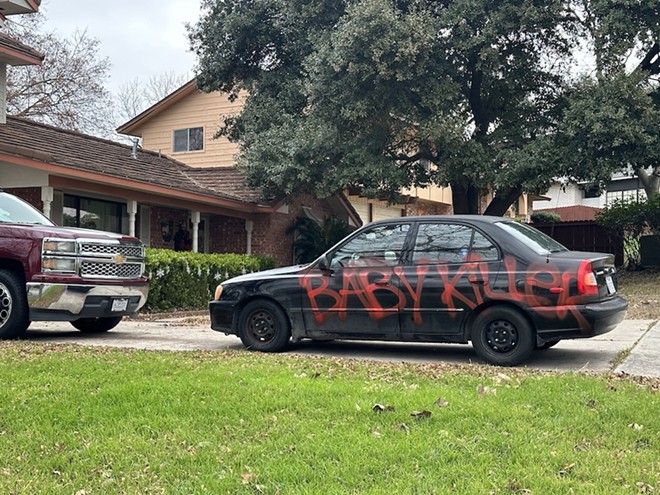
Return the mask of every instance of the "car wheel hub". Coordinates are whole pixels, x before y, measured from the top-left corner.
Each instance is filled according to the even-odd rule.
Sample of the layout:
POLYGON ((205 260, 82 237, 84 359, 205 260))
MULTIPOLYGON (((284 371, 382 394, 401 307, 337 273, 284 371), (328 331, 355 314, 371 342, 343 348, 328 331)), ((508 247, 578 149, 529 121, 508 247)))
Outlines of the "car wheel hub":
POLYGON ((516 347, 518 340, 518 333, 515 327, 510 322, 498 320, 490 324, 486 332, 486 342, 493 351, 505 353, 510 351, 516 347))
POLYGON ((4 284, 0 284, 0 328, 5 325, 11 314, 12 306, 12 299, 7 288, 4 284))
POLYGON ((258 339, 262 341, 266 341, 273 338, 275 331, 275 323, 272 316, 268 313, 264 312, 256 312, 251 316, 249 323, 249 327, 252 334, 258 339))

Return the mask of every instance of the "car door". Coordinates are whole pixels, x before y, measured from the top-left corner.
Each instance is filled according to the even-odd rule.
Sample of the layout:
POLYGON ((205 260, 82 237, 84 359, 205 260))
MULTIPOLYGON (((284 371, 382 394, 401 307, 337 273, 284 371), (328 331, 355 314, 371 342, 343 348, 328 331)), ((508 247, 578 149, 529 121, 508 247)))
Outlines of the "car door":
POLYGON ((313 268, 301 278, 303 316, 307 335, 311 337, 331 333, 345 337, 352 336, 362 338, 385 339, 398 337, 400 329, 398 313, 405 303, 405 298, 399 289, 396 268, 400 267, 407 236, 412 227, 409 222, 376 224, 359 232, 326 256, 327 269, 313 268))
POLYGON ((489 238, 469 224, 454 222, 420 222, 415 230, 413 245, 405 265, 399 269, 400 288, 406 295, 408 302, 401 315, 402 337, 408 341, 425 335, 424 339, 433 340, 433 336, 444 336, 449 340, 460 341, 462 325, 469 312, 487 299, 489 292, 486 288, 494 283, 500 264, 499 250, 489 238))

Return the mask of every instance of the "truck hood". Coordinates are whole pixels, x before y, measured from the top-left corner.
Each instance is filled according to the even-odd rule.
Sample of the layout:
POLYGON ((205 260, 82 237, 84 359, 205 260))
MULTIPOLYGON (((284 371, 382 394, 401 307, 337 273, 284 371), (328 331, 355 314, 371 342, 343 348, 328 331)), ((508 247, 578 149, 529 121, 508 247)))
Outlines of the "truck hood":
POLYGON ((11 229, 12 236, 17 238, 26 237, 34 238, 55 237, 66 239, 77 239, 81 238, 107 240, 122 240, 137 242, 137 239, 129 236, 103 231, 79 228, 54 226, 39 224, 34 224, 2 223, 4 229, 11 229))

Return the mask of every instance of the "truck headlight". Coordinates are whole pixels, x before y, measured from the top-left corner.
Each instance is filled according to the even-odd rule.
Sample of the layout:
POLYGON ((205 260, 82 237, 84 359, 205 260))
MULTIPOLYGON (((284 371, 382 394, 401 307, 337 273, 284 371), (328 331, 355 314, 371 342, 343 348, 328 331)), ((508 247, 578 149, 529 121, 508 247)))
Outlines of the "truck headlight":
POLYGON ((76 241, 72 240, 46 239, 44 239, 43 244, 43 253, 59 253, 76 254, 76 241))
POLYGON ((43 271, 51 272, 68 273, 76 273, 76 262, 75 258, 44 258, 42 262, 42 267, 43 271))

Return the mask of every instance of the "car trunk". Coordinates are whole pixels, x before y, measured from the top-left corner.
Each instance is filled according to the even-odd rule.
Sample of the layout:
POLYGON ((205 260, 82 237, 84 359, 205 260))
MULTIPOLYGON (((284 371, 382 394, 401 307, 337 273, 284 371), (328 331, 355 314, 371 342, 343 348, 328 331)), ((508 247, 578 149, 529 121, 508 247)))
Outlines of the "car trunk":
POLYGON ((551 253, 548 258, 563 266, 570 271, 577 270, 575 284, 571 288, 571 293, 575 290, 575 295, 584 295, 589 300, 605 300, 615 295, 618 288, 617 274, 614 262, 614 255, 605 253, 568 251, 564 252, 551 253), (576 267, 571 270, 571 266, 576 267))

